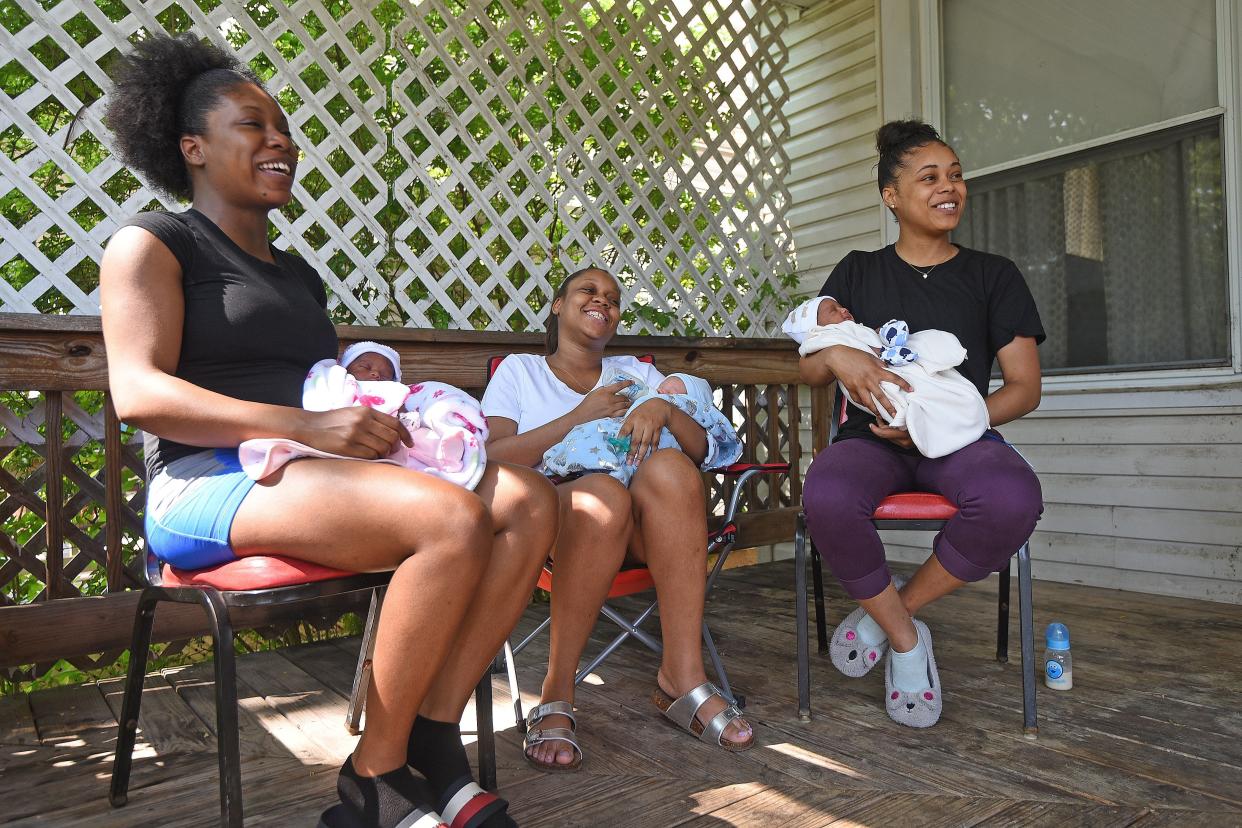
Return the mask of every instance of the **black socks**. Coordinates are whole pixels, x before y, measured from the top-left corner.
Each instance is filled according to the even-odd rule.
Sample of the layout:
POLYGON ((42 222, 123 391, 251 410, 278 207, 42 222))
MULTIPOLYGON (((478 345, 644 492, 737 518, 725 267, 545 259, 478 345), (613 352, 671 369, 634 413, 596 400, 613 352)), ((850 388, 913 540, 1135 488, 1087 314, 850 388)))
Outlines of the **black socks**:
POLYGON ((427 719, 419 714, 413 726, 407 750, 407 763, 425 777, 439 796, 444 792, 448 785, 463 776, 472 776, 469 761, 461 739, 460 724, 427 719))
MULTIPOLYGON (((412 728, 407 750, 407 763, 426 778, 443 808, 465 782, 474 781, 466 751, 461 740, 461 731, 458 723, 433 720, 418 715, 412 728)), ((464 824, 472 828, 509 828, 517 824, 506 814, 508 802, 488 793, 481 793, 466 810, 473 815, 463 818, 464 824)))
MULTIPOLYGON (((351 755, 344 763, 339 774, 337 784, 338 796, 349 812, 347 822, 382 828, 393 828, 417 810, 426 813, 434 811, 434 795, 425 782, 412 773, 408 767, 402 767, 376 777, 364 777, 354 769, 351 755)), ((324 823, 337 824, 325 813, 324 823)))

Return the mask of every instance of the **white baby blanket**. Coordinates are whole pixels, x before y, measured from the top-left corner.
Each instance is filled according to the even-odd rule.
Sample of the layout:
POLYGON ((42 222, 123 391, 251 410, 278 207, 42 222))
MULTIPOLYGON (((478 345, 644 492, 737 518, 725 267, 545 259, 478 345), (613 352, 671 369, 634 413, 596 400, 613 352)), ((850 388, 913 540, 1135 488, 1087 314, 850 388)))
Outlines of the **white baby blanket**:
MULTIPOLYGON (((425 472, 473 490, 481 478, 486 464, 484 445, 488 434, 486 421, 476 400, 453 386, 435 382, 416 383, 413 387, 390 381, 359 381, 334 360, 323 360, 313 365, 304 383, 303 408, 313 411, 326 411, 354 405, 364 405, 399 418, 409 431, 413 444, 408 448, 402 443, 387 457, 376 460, 425 472)), ((353 459, 325 452, 286 438, 263 438, 243 442, 239 447, 239 459, 243 468, 252 479, 263 479, 291 460, 301 457, 353 459)))
MULTIPOLYGON (((897 414, 891 417, 876 400, 872 401, 875 409, 890 426, 906 429, 919 452, 929 458, 943 457, 978 440, 989 427, 986 404, 974 385, 953 369, 966 358, 966 352, 955 335, 944 331, 932 329, 909 334, 903 347, 916 355, 908 364, 887 365, 889 370, 906 380, 914 390, 908 393, 893 383, 882 382, 881 386, 897 414)), ((799 353, 804 356, 834 345, 843 345, 872 353, 889 346, 875 330, 851 321, 824 326, 815 325, 817 307, 822 298, 805 303, 792 311, 782 327, 785 332, 800 343, 799 353)))

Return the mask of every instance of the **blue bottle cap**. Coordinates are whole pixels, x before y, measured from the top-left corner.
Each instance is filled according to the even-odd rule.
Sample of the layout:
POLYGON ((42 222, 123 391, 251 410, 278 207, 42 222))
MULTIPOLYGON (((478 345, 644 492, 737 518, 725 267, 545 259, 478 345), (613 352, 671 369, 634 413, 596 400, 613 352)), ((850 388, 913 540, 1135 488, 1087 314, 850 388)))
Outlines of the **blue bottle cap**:
POLYGON ((1046 633, 1046 645, 1048 649, 1057 650, 1070 650, 1070 635, 1068 629, 1064 624, 1057 622, 1053 622, 1048 625, 1046 633))

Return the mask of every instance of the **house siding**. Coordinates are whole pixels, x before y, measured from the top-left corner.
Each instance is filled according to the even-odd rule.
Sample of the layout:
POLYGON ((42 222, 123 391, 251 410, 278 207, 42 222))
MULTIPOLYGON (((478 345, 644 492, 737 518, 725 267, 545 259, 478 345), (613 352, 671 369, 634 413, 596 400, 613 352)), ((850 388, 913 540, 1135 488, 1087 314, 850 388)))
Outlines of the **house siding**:
MULTIPOLYGON (((1221 377, 1190 371, 1163 375, 1157 382, 1176 382, 1179 388, 1084 390, 1048 380, 1040 409, 1002 430, 1039 473, 1046 509, 1032 540, 1033 574, 1042 579, 1242 604, 1242 381, 1237 374, 1221 377)), ((850 0, 813 5, 790 30, 791 195, 801 294, 816 292, 837 261, 851 249, 875 249, 882 245, 883 218, 875 201, 872 135, 881 118, 914 114, 919 78, 906 76, 918 63, 918 29, 908 25, 902 4, 884 10, 885 20, 899 23, 883 33, 875 0, 850 0), (896 52, 878 55, 877 42, 896 52), (881 79, 880 65, 891 75, 881 79)), ((883 533, 892 561, 919 562, 928 556, 932 533, 883 533)), ((1152 382, 1136 377, 1131 389, 1152 382)), ((788 544, 776 553, 789 554, 788 544)))
POLYGON ((800 296, 817 292, 837 262, 852 249, 872 249, 881 245, 874 179, 874 133, 879 124, 878 74, 875 0, 835 0, 809 6, 787 30, 786 43, 791 54, 785 76, 791 92, 786 111, 790 126, 787 148, 791 163, 787 182, 791 196, 789 216, 796 247, 800 296))

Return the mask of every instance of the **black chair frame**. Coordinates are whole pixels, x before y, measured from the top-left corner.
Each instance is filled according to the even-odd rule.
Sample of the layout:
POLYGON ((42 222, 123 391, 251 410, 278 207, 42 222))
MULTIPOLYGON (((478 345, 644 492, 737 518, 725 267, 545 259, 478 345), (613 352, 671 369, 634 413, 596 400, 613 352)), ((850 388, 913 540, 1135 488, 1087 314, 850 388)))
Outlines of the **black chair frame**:
MULTIPOLYGON (((391 579, 391 573, 365 573, 309 583, 255 590, 222 590, 208 586, 164 586, 158 560, 148 550, 145 571, 147 585, 142 590, 135 616, 109 799, 113 808, 126 805, 144 681, 156 609, 161 602, 201 605, 208 616, 213 651, 220 799, 220 824, 238 828, 243 825, 243 817, 234 638, 230 612, 232 608, 271 606, 314 600, 352 592, 372 591, 372 602, 391 579)), ((485 787, 495 788, 495 749, 491 718, 491 678, 485 675, 477 690, 480 714, 479 751, 480 772, 485 787)))
MULTIPOLYGON (((805 511, 800 511, 797 516, 795 535, 795 572, 798 692, 798 711, 800 720, 806 722, 811 720, 807 590, 806 577, 807 551, 809 546, 812 569, 818 651, 820 655, 828 654, 828 643, 821 555, 807 534, 805 511)), ((1029 738, 1036 738, 1038 733, 1036 694, 1030 544, 1028 539, 1017 552, 1023 699, 1023 732, 1029 738)), ((1010 601, 1010 568, 998 571, 997 637, 996 658, 999 663, 1008 663, 1008 652, 1010 601)), ((873 519, 872 523, 878 530, 939 531, 947 523, 947 519, 873 519)), ((843 411, 844 397, 838 388, 834 402, 829 441, 834 437, 843 411)))

